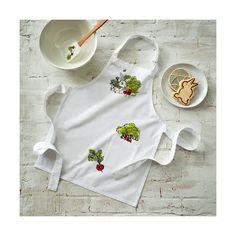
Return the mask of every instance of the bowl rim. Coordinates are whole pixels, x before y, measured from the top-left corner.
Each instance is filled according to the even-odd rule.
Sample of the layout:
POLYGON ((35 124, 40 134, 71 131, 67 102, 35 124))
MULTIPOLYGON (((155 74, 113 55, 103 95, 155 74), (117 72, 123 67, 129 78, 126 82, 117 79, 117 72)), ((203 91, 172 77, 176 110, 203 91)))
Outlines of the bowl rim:
MULTIPOLYGON (((82 64, 78 65, 74 64, 74 66, 70 67, 66 67, 60 66, 54 63, 50 60, 48 58, 45 54, 42 49, 42 45, 41 40, 42 42, 42 36, 43 32, 48 25, 50 23, 54 21, 60 21, 58 20, 51 20, 49 21, 48 21, 41 31, 39 39, 39 45, 40 51, 43 56, 43 57, 48 63, 57 68, 65 70, 72 70, 77 69, 87 64, 91 59, 94 55, 96 51, 97 47, 97 36, 95 32, 94 35, 94 40, 95 40, 94 44, 94 48, 91 54, 86 61, 82 64)), ((90 20, 73 20, 76 21, 87 21, 87 22, 92 30, 92 24, 90 20)), ((67 20, 59 20, 62 21, 69 21, 67 20)))

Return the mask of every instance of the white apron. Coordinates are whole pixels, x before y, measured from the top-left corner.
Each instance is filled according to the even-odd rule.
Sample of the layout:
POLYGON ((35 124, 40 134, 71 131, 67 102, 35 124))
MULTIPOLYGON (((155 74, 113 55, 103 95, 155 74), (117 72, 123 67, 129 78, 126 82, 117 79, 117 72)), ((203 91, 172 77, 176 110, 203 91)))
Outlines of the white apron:
POLYGON ((173 159, 177 144, 188 150, 196 149, 201 136, 191 128, 183 126, 175 134, 168 129, 153 108, 152 93, 153 79, 157 69, 157 65, 151 70, 139 67, 134 64, 130 64, 118 58, 119 50, 130 40, 144 40, 156 48, 156 62, 158 58, 159 50, 155 40, 140 35, 136 35, 128 38, 115 52, 108 63, 99 76, 84 86, 71 88, 60 85, 48 92, 45 101, 45 110, 47 114, 48 98, 55 93, 63 94, 64 99, 53 121, 48 117, 52 123, 45 141, 35 144, 34 149, 38 156, 35 167, 51 173, 48 189, 56 191, 60 178, 96 192, 136 207, 151 165, 151 160, 164 165, 169 164, 173 159), (154 157, 163 132, 172 140, 172 147, 166 158, 154 157), (182 136, 183 132, 191 135, 192 139, 188 138, 187 143, 182 136))

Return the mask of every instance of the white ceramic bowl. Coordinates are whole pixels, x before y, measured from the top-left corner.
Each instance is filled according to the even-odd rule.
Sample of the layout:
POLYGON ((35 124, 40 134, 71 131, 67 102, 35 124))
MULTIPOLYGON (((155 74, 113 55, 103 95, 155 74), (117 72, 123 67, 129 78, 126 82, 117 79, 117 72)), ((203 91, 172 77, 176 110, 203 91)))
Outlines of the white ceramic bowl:
POLYGON ((194 107, 198 105, 203 101, 206 96, 208 89, 208 85, 207 80, 204 73, 196 67, 190 64, 184 63, 179 63, 181 64, 176 64, 169 67, 164 73, 162 77, 161 83, 161 87, 163 94, 170 103, 178 107, 185 108, 190 108, 194 107), (176 69, 177 68, 182 68, 189 72, 196 80, 198 84, 197 89, 196 87, 195 95, 188 106, 185 106, 178 102, 173 96, 173 91, 170 87, 168 81, 169 76, 172 71, 176 69))
POLYGON ((96 34, 92 35, 82 46, 79 55, 71 62, 67 62, 66 56, 68 47, 71 43, 80 39, 92 29, 92 26, 90 22, 86 20, 52 20, 45 26, 41 33, 40 38, 40 49, 42 54, 47 61, 54 66, 58 68, 69 70, 78 68, 84 65, 91 59, 94 54, 96 50, 97 44, 97 39, 96 34))

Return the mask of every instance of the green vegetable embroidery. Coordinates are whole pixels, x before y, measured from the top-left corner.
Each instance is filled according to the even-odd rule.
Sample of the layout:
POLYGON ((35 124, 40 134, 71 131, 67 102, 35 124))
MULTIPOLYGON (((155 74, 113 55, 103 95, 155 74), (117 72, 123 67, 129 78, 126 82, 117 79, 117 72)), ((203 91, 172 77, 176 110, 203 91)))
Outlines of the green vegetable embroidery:
POLYGON ((111 86, 111 91, 112 91, 116 93, 124 94, 130 96, 135 96, 138 92, 138 91, 141 86, 141 82, 138 80, 137 80, 136 76, 133 76, 120 74, 120 76, 115 78, 116 79, 111 80, 110 84, 111 86))
POLYGON ((140 131, 136 126, 134 123, 128 123, 122 126, 118 126, 116 130, 118 134, 122 135, 121 136, 120 138, 121 138, 129 142, 132 142, 132 139, 138 141, 140 136, 140 131))
POLYGON ((96 165, 96 169, 99 171, 103 171, 104 167, 104 165, 100 163, 103 161, 104 157, 102 154, 102 150, 98 150, 97 152, 93 149, 89 149, 88 160, 89 161, 95 161, 99 164, 96 165))

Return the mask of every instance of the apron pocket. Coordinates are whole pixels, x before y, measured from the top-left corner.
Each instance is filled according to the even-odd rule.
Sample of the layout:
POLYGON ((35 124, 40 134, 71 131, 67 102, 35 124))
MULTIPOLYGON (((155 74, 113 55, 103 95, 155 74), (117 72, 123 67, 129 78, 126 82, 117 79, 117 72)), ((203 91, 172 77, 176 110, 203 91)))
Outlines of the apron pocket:
POLYGON ((134 160, 138 149, 138 145, 134 143, 135 141, 131 143, 125 140, 120 138, 116 133, 115 135, 113 135, 109 143, 106 151, 104 157, 104 161, 103 161, 105 168, 107 168, 111 170, 112 171, 116 169, 118 169, 126 165, 134 160))

